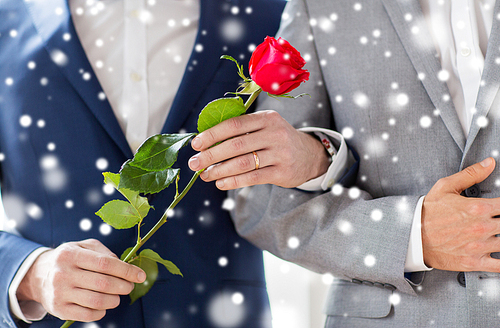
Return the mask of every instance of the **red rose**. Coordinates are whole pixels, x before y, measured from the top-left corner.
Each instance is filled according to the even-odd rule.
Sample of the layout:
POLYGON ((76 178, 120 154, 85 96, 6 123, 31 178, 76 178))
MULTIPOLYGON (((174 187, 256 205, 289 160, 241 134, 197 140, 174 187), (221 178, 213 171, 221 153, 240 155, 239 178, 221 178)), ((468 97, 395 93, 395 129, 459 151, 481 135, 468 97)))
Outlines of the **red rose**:
POLYGON ((309 80, 309 71, 302 69, 306 62, 301 56, 299 52, 285 40, 281 38, 266 37, 263 43, 258 46, 253 53, 249 63, 249 72, 252 79, 263 91, 276 95, 281 95, 289 92, 296 88, 303 82, 309 80))

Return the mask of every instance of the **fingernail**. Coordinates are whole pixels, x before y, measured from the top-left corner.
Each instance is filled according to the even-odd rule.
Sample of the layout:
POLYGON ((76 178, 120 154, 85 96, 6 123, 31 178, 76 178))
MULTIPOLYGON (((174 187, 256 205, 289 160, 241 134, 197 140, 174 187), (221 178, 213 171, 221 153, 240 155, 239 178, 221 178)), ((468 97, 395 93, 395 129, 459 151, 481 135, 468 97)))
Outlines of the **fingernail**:
POLYGON ((147 276, 146 275, 143 271, 140 271, 138 274, 138 278, 139 282, 141 282, 145 281, 147 276))
POLYGON ((216 183, 216 185, 219 189, 224 187, 224 180, 218 180, 216 183))
POLYGON ((199 137, 195 137, 192 141, 192 148, 194 148, 196 150, 201 148, 202 144, 202 143, 199 137))
POLYGON ((207 179, 208 177, 208 173, 205 171, 203 171, 200 176, 201 176, 202 179, 207 179))
POLYGON ((199 165, 199 161, 197 157, 196 156, 192 156, 194 157, 191 157, 188 163, 189 167, 193 170, 197 170, 199 165))
POLYGON ((479 163, 484 167, 487 167, 491 165, 492 159, 490 158, 488 158, 479 163))

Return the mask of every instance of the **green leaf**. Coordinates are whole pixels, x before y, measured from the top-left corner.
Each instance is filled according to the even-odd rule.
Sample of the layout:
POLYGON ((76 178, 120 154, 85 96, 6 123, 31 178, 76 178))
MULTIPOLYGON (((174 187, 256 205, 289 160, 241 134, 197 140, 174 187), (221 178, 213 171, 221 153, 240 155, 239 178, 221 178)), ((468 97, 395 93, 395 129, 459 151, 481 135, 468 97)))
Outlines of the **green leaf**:
POLYGON ((150 249, 146 249, 141 252, 141 256, 152 260, 158 263, 163 264, 170 273, 183 276, 180 270, 173 262, 166 260, 165 260, 158 254, 152 250, 150 249))
POLYGON ((140 222, 143 218, 134 206, 127 202, 122 200, 112 200, 101 207, 99 211, 95 213, 97 215, 106 223, 116 229, 127 229, 133 227, 140 222))
POLYGON ((133 160, 129 162, 129 164, 147 171, 157 171, 164 170, 171 167, 176 162, 179 150, 188 144, 191 138, 197 134, 195 133, 189 133, 187 134, 167 134, 155 135, 147 139, 139 148, 134 156, 133 160))
POLYGON ((175 169, 169 168, 165 170, 154 172, 147 171, 131 165, 128 163, 131 161, 127 161, 123 166, 120 172, 121 178, 119 184, 119 190, 124 188, 146 194, 157 193, 166 188, 175 180, 181 169, 175 169))
POLYGON ((148 292, 152 287, 157 280, 158 272, 158 266, 156 262, 152 260, 141 255, 141 253, 138 258, 130 263, 139 267, 144 270, 147 276, 146 280, 142 284, 135 283, 135 286, 133 290, 129 295, 131 299, 131 304, 141 297, 148 293, 148 292))
POLYGON ((140 196, 139 192, 124 188, 118 188, 120 181, 120 174, 117 174, 109 172, 103 172, 104 179, 104 183, 112 186, 122 194, 136 209, 139 213, 142 219, 147 215, 149 211, 152 206, 149 205, 147 198, 140 196))
POLYGON ((242 98, 238 97, 233 98, 225 98, 217 99, 207 104, 201 112, 199 116, 198 123, 198 130, 200 133, 230 118, 239 116, 245 113, 246 111, 242 98))

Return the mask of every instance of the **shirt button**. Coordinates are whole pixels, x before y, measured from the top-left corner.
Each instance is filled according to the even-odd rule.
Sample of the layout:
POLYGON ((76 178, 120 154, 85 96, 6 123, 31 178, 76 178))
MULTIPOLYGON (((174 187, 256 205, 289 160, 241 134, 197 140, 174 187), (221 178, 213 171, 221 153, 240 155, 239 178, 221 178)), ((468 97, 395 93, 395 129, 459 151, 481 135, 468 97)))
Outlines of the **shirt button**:
POLYGON ((133 81, 138 82, 142 81, 142 76, 140 74, 136 73, 132 73, 131 72, 130 77, 133 81))
POLYGON ((479 197, 480 193, 480 191, 477 185, 473 185, 465 190, 465 195, 468 197, 479 197))
POLYGON ((471 49, 468 47, 462 47, 461 51, 461 55, 465 57, 469 56, 471 53, 471 49))

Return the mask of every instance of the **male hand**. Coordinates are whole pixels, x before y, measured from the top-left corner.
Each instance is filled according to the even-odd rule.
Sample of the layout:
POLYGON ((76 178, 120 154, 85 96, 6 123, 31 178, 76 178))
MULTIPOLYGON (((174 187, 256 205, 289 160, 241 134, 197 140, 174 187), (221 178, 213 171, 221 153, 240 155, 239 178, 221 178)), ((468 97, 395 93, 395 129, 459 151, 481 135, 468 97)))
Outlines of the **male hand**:
POLYGON ((494 236, 500 233, 500 221, 496 216, 500 215, 500 198, 491 199, 479 198, 469 198, 460 196, 462 191, 486 179, 493 171, 495 167, 495 161, 490 157, 479 163, 475 164, 458 173, 439 180, 425 197, 422 212, 422 237, 424 261, 427 266, 442 270, 455 271, 477 271, 500 272, 500 261, 490 257, 491 253, 500 251, 500 238, 494 236))
POLYGON ((275 111, 263 111, 229 119, 203 132, 192 141, 193 149, 202 152, 189 159, 189 167, 194 171, 207 168, 200 176, 206 182, 216 180, 216 186, 222 190, 226 190, 261 184, 273 184, 288 188, 296 187, 311 179, 318 177, 326 172, 330 163, 329 157, 320 141, 309 135, 299 131, 294 128, 275 111), (255 150, 259 160, 259 167, 257 170, 254 155, 255 150), (223 143, 209 149, 207 148, 219 142, 223 143))
POLYGON ((18 288, 17 294, 18 300, 33 300, 41 303, 46 310, 53 315, 63 320, 72 320, 84 322, 96 321, 104 317, 106 310, 117 307, 121 301, 119 295, 127 295, 134 289, 134 283, 142 283, 146 278, 144 271, 137 267, 121 261, 107 248, 97 240, 89 239, 85 241, 65 243, 54 249, 41 254, 29 270, 18 288))

